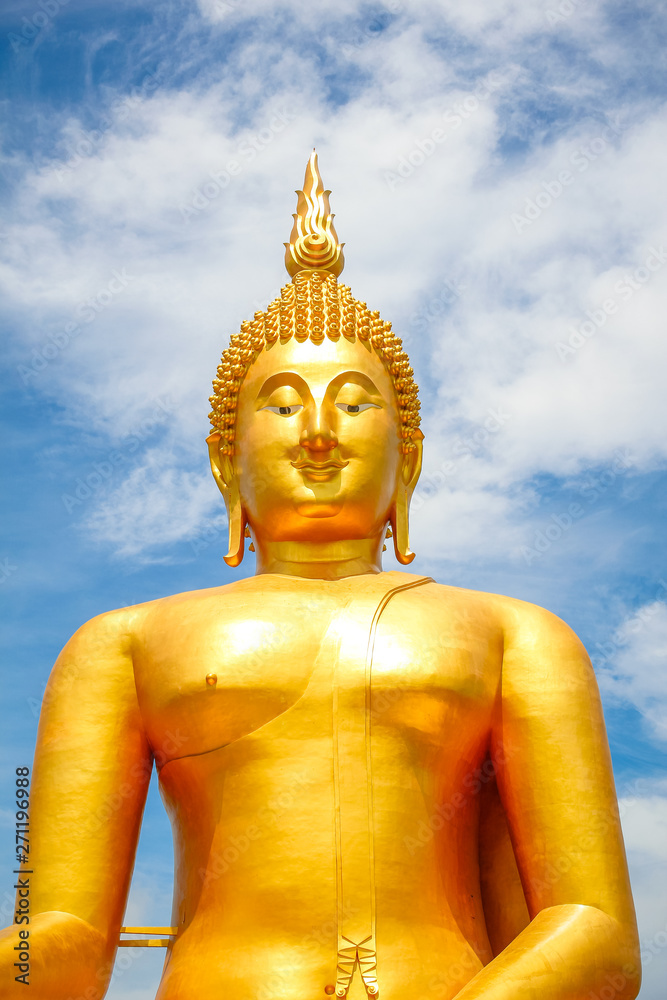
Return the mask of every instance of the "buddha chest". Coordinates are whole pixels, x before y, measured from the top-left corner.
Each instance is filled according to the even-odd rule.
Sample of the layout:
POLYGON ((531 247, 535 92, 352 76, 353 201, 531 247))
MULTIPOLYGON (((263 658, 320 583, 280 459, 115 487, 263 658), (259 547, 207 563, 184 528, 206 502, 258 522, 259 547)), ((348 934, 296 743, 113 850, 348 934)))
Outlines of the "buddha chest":
POLYGON ((183 595, 162 605, 148 624, 136 660, 137 687, 143 715, 159 767, 170 759, 205 753, 246 737, 287 712, 292 718, 294 738, 329 736, 334 717, 344 724, 360 715, 378 730, 393 731, 416 744, 441 749, 449 739, 460 745, 463 720, 468 733, 485 728, 496 690, 500 664, 500 644, 491 625, 448 599, 448 589, 401 572, 330 582, 270 576, 251 579, 204 595, 183 595))

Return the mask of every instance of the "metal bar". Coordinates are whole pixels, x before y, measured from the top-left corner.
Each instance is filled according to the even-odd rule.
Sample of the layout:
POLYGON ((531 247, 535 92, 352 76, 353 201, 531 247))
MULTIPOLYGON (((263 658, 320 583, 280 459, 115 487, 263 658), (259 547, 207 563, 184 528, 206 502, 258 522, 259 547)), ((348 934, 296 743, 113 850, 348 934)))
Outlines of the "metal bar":
POLYGON ((166 927, 162 926, 158 927, 137 927, 129 926, 129 927, 120 927, 120 933, 147 934, 158 934, 174 936, 178 933, 178 927, 166 927))
POLYGON ((118 947, 167 947, 173 943, 173 938, 152 939, 144 938, 139 939, 128 939, 119 941, 118 947))

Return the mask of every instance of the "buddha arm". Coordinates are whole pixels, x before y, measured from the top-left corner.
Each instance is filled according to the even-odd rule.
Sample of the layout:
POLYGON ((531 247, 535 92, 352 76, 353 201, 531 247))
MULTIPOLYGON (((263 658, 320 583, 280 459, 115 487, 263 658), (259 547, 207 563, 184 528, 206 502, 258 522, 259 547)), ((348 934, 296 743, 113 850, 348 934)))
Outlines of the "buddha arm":
POLYGON ((632 1000, 638 993, 639 979, 637 934, 606 735, 596 681, 583 645, 563 622, 539 608, 514 605, 506 637, 501 690, 491 743, 500 794, 506 814, 531 920, 515 939, 459 992, 456 1000, 586 1000, 611 987, 615 1000, 632 1000))
MULTIPOLYGON (((109 980, 130 880, 138 835, 152 763, 137 704, 128 627, 129 612, 114 612, 88 622, 74 635, 57 660, 46 689, 39 726, 30 797, 30 863, 21 866, 30 870, 30 923, 21 927, 29 929, 30 979, 33 1000, 64 1000, 86 996, 86 1000, 96 1000, 104 994, 109 980)), ((15 982, 19 925, 3 930, 0 940, 0 998, 24 996, 22 983, 15 982)))

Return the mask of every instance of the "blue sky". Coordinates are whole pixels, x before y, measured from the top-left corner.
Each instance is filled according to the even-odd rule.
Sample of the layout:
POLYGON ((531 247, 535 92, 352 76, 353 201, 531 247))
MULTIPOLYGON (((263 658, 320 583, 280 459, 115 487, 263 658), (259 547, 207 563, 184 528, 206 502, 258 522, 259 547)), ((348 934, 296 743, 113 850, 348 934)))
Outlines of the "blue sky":
MULTIPOLYGON (((309 150, 316 144, 347 260, 344 280, 403 335, 421 388, 427 456, 413 515, 414 568, 447 583, 513 595, 547 607, 573 625, 594 658, 604 702, 646 960, 643 1000, 658 1000, 667 970, 667 951, 654 942, 667 923, 667 680, 667 565, 664 548, 667 264, 665 59, 667 18, 660 2, 489 0, 319 4, 189 0, 136 3, 102 0, 6 0, 0 12, 3 214, 0 237, 3 331, 2 449, 5 477, 0 577, 4 600, 2 782, 4 894, 11 884, 11 774, 32 756, 39 701, 54 657, 74 629, 98 612, 179 591, 216 585, 253 571, 251 555, 240 573, 223 565, 225 522, 204 446, 211 378, 227 337, 286 282, 282 252, 309 150)), ((151 792, 127 920, 164 924, 170 909, 170 833, 155 789, 151 792)), ((108 996, 141 1000, 154 996, 161 956, 148 953, 117 977, 108 996)))

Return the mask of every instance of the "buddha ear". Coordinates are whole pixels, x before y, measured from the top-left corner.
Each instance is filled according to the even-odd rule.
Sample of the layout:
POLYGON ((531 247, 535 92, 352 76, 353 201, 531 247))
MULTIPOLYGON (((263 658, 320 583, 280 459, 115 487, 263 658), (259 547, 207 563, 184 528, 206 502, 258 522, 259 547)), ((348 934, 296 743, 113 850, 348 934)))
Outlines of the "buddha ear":
POLYGON ((224 498, 227 511, 229 539, 228 553, 224 557, 225 562, 232 567, 237 567, 242 561, 244 554, 244 539, 247 520, 241 501, 238 481, 231 457, 220 449, 221 435, 218 433, 212 433, 206 440, 208 445, 211 470, 217 485, 224 498))
POLYGON ((423 453, 423 440, 424 436, 421 430, 417 429, 413 432, 412 441, 415 447, 406 453, 403 457, 395 501, 390 514, 390 520, 392 525, 394 550, 397 561, 402 565, 406 565, 412 562, 416 555, 409 549, 409 507, 411 498, 421 473, 423 453))
POLYGON ((411 498, 421 473, 423 456, 423 447, 424 433, 418 428, 413 431, 412 438, 413 449, 404 454, 401 471, 401 478, 411 498))
POLYGON ((205 439, 208 446, 210 464, 213 476, 219 489, 227 501, 226 495, 229 491, 233 481, 235 474, 231 457, 223 452, 220 446, 221 439, 221 434, 217 432, 213 432, 205 439))

